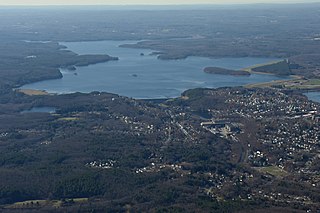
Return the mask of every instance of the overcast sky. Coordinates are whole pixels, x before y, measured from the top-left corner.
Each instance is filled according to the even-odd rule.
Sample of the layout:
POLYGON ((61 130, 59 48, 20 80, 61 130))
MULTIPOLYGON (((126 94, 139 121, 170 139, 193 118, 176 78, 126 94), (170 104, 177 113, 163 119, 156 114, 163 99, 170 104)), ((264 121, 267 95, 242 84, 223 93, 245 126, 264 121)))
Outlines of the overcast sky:
POLYGON ((320 0, 290 0, 292 1, 286 0, 0 0, 0 5, 98 5, 135 5, 139 4, 148 5, 158 5, 181 4, 227 4, 248 3, 295 3, 320 2, 320 0))

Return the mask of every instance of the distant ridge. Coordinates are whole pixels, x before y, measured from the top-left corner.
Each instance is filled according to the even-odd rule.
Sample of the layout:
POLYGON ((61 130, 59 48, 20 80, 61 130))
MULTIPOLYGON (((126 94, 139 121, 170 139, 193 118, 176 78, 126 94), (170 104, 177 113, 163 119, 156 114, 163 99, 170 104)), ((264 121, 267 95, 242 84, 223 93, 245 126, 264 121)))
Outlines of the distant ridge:
POLYGON ((305 8, 313 7, 316 5, 320 5, 320 2, 300 3, 295 3, 289 2, 291 3, 263 3, 241 4, 192 4, 178 5, 180 4, 174 5, 0 5, 0 10, 7 9, 50 9, 55 10, 53 9, 66 10, 212 10, 223 9, 227 10, 232 9, 230 10, 237 9, 257 9, 280 8, 287 7, 296 8, 294 7, 301 9, 301 7, 307 7, 305 8))

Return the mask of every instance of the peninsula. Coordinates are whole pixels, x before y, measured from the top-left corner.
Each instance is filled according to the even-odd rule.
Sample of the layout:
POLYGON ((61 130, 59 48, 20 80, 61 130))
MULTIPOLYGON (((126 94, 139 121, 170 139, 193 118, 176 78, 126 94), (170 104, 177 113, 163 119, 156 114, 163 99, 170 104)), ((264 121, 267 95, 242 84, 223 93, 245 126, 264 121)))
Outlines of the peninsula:
POLYGON ((238 76, 249 76, 251 75, 250 72, 242 70, 234 70, 228 69, 217 67, 206 67, 204 70, 204 72, 211 74, 229 75, 238 76))

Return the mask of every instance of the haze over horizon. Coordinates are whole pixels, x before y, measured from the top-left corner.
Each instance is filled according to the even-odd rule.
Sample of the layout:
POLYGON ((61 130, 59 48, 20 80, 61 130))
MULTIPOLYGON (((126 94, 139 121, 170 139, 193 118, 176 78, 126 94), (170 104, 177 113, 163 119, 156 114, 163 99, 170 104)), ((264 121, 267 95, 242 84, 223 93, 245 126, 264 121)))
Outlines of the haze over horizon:
POLYGON ((32 6, 37 5, 181 5, 204 4, 246 4, 269 3, 315 3, 320 2, 319 0, 296 0, 292 1, 286 0, 279 1, 275 0, 223 0, 225 1, 217 0, 160 0, 149 1, 147 0, 71 0, 67 1, 63 0, 13 0, 9 1, 5 0, 0 0, 0 5, 4 6, 7 5, 9 6, 18 5, 32 6))

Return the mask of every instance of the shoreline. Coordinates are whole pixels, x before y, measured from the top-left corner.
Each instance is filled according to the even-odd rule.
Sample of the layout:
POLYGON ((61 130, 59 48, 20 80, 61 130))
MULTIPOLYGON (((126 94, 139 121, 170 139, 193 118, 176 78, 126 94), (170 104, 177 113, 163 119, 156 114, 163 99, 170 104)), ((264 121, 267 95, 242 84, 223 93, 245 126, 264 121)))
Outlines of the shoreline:
MULTIPOLYGON (((246 68, 239 69, 239 71, 242 71, 247 72, 251 74, 266 75, 270 75, 277 76, 274 74, 270 73, 258 72, 252 71, 252 69, 258 67, 276 63, 282 60, 279 60, 281 59, 277 60, 273 60, 269 62, 261 64, 255 64, 246 68)), ((27 95, 47 95, 51 94, 60 95, 60 93, 52 93, 49 92, 44 90, 30 89, 22 89, 21 87, 28 84, 24 84, 14 90, 21 92, 27 95)), ((260 83, 244 84, 240 86, 244 87, 256 87, 269 85, 274 84, 282 84, 292 80, 293 79, 287 79, 283 80, 277 80, 269 82, 268 81, 260 83)), ((65 43, 72 42, 78 42, 76 41, 59 41, 58 44, 71 51, 66 45, 65 47, 65 43)), ((114 41, 128 42, 132 43, 141 42, 141 40, 120 40, 115 39, 117 40, 111 40, 114 41)), ((165 99, 169 97, 159 98, 155 97, 157 98, 134 98, 138 100, 140 99, 145 100, 154 100, 165 99)), ((125 48, 129 48, 145 50, 144 48, 127 47, 125 48)), ((44 80, 38 80, 32 83, 40 82, 46 80, 44 77, 44 80)), ((85 64, 81 66, 87 66, 92 65, 90 64, 85 64)), ((93 41, 79 41, 82 42, 95 42, 93 41)), ((166 59, 169 61, 175 59, 166 59)), ((301 77, 296 77, 294 79, 298 79, 301 77)), ((98 42, 101 40, 96 40, 94 41, 98 42)), ((41 42, 39 41, 31 41, 34 42, 41 42)), ((109 60, 104 62, 103 63, 107 63, 109 60)), ((111 41, 109 40, 102 40, 105 41, 111 41)), ((203 57, 206 58, 212 58, 210 57, 203 57)), ((59 70, 61 74, 61 69, 59 69, 59 70)), ((205 88, 210 88, 208 87, 202 87, 205 88)), ((86 93, 91 93, 89 92, 83 92, 86 93)), ((102 63, 101 62, 96 62, 98 63, 102 63)), ((91 64, 97 64, 95 63, 94 63, 91 64)), ((176 96, 179 97, 179 95, 176 96)), ((242 57, 245 58, 247 57, 242 57)), ((59 78, 54 78, 57 79, 59 78)), ((210 87, 213 88, 215 87, 210 87)), ((109 91, 104 91, 107 92, 109 91)), ((71 92, 74 93, 76 92, 71 92)))

